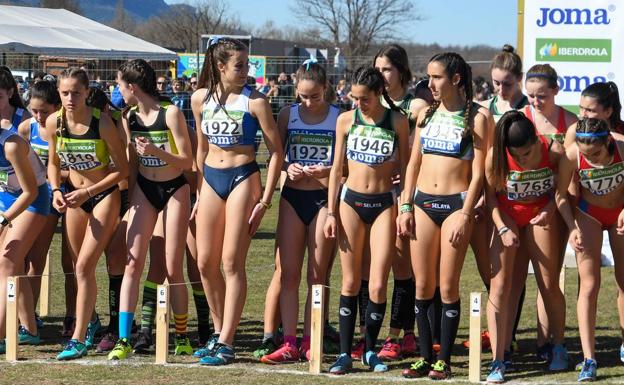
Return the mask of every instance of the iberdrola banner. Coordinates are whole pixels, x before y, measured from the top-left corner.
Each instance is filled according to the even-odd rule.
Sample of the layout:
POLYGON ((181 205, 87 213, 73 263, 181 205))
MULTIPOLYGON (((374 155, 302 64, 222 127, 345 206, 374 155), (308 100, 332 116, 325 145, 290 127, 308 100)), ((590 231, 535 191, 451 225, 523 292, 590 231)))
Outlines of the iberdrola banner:
POLYGON ((525 73, 536 63, 550 63, 558 73, 560 91, 556 98, 558 104, 577 112, 581 91, 591 83, 612 81, 617 84, 622 96, 624 89, 624 2, 619 0, 519 0, 520 24, 519 38, 525 73))

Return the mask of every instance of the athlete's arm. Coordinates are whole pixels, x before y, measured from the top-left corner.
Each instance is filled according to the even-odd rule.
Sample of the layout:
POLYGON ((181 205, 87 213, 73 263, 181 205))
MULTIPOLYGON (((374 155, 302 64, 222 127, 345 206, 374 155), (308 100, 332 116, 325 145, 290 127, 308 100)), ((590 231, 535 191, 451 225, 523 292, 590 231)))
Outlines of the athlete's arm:
POLYGON ((102 180, 89 187, 87 192, 91 197, 117 184, 123 179, 128 177, 128 162, 125 149, 124 149, 116 128, 113 123, 111 118, 107 114, 102 114, 99 123, 100 136, 105 142, 115 166, 114 168, 111 168, 109 174, 105 176, 102 180))
POLYGON ((353 122, 353 111, 348 111, 340 114, 337 120, 336 127, 334 154, 334 160, 330 171, 328 183, 328 192, 327 215, 325 219, 324 234, 326 238, 336 238, 337 234, 337 229, 336 220, 338 200, 338 193, 342 176, 346 149, 346 145, 345 140, 347 135, 348 129, 353 122))
POLYGON ((47 171, 48 181, 52 190, 52 201, 54 208, 60 212, 64 212, 67 206, 67 204, 60 189, 61 181, 61 173, 60 160, 56 150, 56 144, 58 139, 56 135, 57 125, 57 114, 55 113, 48 116, 45 127, 42 127, 48 142, 48 164, 47 171))
POLYGON ((405 176, 407 165, 410 157, 409 150, 409 125, 407 117, 401 113, 393 111, 393 125, 397 134, 399 142, 399 162, 400 170, 399 174, 401 183, 403 183, 405 176))
POLYGON ((421 129, 419 125, 426 113, 426 109, 422 109, 417 121, 417 125, 415 129, 415 136, 409 160, 406 169, 401 197, 401 203, 412 203, 416 184, 422 159, 422 149, 420 139, 420 133, 421 129))
POLYGON ((582 251, 582 240, 580 231, 574 217, 573 210, 568 197, 568 187, 577 168, 578 156, 577 148, 576 144, 572 144, 566 151, 564 155, 560 159, 558 169, 558 177, 556 193, 556 199, 557 207, 566 225, 570 231, 569 242, 576 251, 582 251))
POLYGON ((149 151, 145 155, 153 155, 170 165, 177 168, 182 171, 191 169, 193 161, 192 158, 192 151, 187 127, 185 118, 182 112, 174 105, 168 105, 165 116, 166 126, 170 129, 178 151, 177 155, 159 148, 152 144, 144 148, 149 151))
POLYGON ((28 155, 30 148, 28 143, 20 137, 14 136, 6 140, 4 147, 5 156, 14 168, 20 187, 22 191, 15 201, 8 210, 2 214, 10 221, 14 219, 27 208, 38 196, 38 187, 36 183, 36 177, 28 159, 28 155))
POLYGON ((566 149, 570 147, 574 142, 575 144, 576 136, 576 128, 577 124, 576 122, 573 124, 567 129, 564 141, 564 146, 566 149))
POLYGON ((123 145, 126 150, 126 154, 128 161, 128 188, 129 196, 132 196, 134 188, 136 184, 136 179, 138 171, 138 159, 135 148, 131 142, 131 135, 128 122, 128 117, 130 109, 129 108, 122 114, 122 118, 118 120, 117 124, 118 126, 118 132, 123 131, 123 145))
MULTIPOLYGON (((196 124, 197 149, 196 154, 197 176, 198 180, 197 187, 197 194, 199 194, 203 181, 203 168, 208 151, 208 143, 202 131, 202 108, 207 91, 206 89, 198 89, 191 95, 191 105, 196 124)), ((196 202, 200 202, 198 198, 196 202)))
POLYGON ((18 133, 22 138, 28 142, 30 142, 30 120, 24 120, 19 124, 18 129, 18 133))

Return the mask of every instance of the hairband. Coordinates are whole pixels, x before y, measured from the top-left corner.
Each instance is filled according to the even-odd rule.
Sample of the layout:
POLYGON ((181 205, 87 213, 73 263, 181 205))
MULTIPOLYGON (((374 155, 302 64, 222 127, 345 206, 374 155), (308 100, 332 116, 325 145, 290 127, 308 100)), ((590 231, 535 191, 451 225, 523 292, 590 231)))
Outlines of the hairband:
POLYGON ((603 131, 601 132, 584 132, 576 133, 576 137, 585 138, 602 137, 607 136, 609 135, 609 131, 603 131))
POLYGON ((208 43, 208 47, 218 44, 222 39, 222 36, 220 36, 216 35, 218 36, 213 36, 209 39, 208 43))
POLYGON ((306 66, 306 70, 307 72, 310 68, 310 65, 318 63, 318 62, 317 58, 311 55, 310 54, 310 58, 306 60, 302 63, 302 67, 304 65, 306 66))

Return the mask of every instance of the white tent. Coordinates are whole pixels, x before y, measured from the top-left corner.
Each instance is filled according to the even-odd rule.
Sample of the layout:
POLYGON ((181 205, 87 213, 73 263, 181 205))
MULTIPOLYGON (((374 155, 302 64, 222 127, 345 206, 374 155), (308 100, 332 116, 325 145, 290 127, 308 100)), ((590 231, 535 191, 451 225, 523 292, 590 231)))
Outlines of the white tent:
POLYGON ((147 60, 173 60, 177 58, 174 52, 135 37, 63 9, 54 9, 0 5, 0 52, 63 56, 64 57, 81 57, 117 59, 143 58, 147 60))

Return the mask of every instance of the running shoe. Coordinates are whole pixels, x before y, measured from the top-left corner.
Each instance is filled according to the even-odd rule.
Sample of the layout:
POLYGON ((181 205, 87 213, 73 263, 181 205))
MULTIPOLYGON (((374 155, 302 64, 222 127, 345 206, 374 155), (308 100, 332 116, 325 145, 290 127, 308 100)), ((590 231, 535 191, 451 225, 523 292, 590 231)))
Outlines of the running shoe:
POLYGON ((62 337, 66 338, 70 338, 73 334, 75 328, 75 324, 76 320, 75 317, 67 316, 63 319, 63 324, 62 337))
POLYGON ((536 352, 536 356, 537 360, 548 363, 552 360, 552 355, 553 345, 549 342, 541 346, 538 346, 536 352))
POLYGON ((100 320, 98 315, 96 313, 96 319, 95 321, 91 321, 88 323, 85 341, 85 346, 89 349, 94 345, 95 341, 95 337, 96 335, 100 330, 102 328, 100 320))
POLYGON ((75 339, 71 339, 66 345, 63 351, 62 351, 56 356, 57 360, 68 360, 77 359, 87 355, 87 348, 85 344, 75 339))
POLYGON ((261 344, 253 353, 254 357, 259 359, 266 355, 267 355, 273 352, 277 349, 277 346, 273 338, 268 338, 264 340, 263 340, 261 344))
POLYGON ((5 354, 6 352, 6 344, 4 339, 3 339, 1 340, 0 341, 0 354, 5 354))
POLYGON ((392 361, 400 359, 401 355, 401 346, 395 339, 391 337, 387 337, 383 344, 381 349, 377 355, 379 358, 387 360, 392 361))
POLYGON ((294 346, 289 343, 283 343, 278 349, 271 353, 261 357, 260 362, 267 364, 276 364, 298 362, 300 357, 299 352, 296 346, 294 346))
POLYGON ((116 344, 112 350, 108 355, 108 360, 122 360, 127 358, 132 352, 132 347, 129 342, 127 338, 118 339, 116 344))
POLYGON ((37 313, 35 313, 35 319, 37 326, 38 329, 42 329, 44 327, 44 323, 42 319, 41 319, 37 313))
POLYGON ((358 342, 352 347, 351 352, 351 358, 355 360, 360 360, 362 357, 364 353, 365 345, 365 340, 366 339, 362 338, 358 340, 358 342))
POLYGON ((96 348, 96 353, 103 353, 108 352, 114 349, 116 345, 118 338, 116 334, 109 332, 101 339, 96 348))
POLYGON ((505 367, 504 363, 500 360, 494 360, 491 365, 490 372, 487 377, 486 381, 489 383, 499 384, 505 382, 504 376, 505 372, 505 367))
POLYGON ((362 359, 362 364, 369 366, 370 369, 375 372, 387 372, 389 367, 382 362, 374 351, 369 351, 365 353, 362 359))
MULTIPOLYGON (((481 342, 482 350, 486 350, 490 348, 491 344, 489 333, 487 330, 486 330, 481 333, 481 342)), ((462 343, 464 347, 468 349, 470 346, 470 342, 471 341, 467 340, 462 343)))
POLYGON ((330 366, 329 372, 330 374, 339 375, 343 375, 352 370, 352 358, 346 353, 341 353, 338 357, 335 363, 330 366))
POLYGON ((549 365, 549 371, 560 371, 567 370, 569 365, 569 360, 568 353, 566 347, 562 344, 558 344, 553 347, 552 352, 552 359, 549 365))
POLYGON ((215 350, 213 355, 206 356, 200 359, 199 363, 203 365, 214 366, 218 366, 225 365, 233 363, 235 356, 234 348, 221 343, 216 343, 215 350))
POLYGON ((299 354, 300 360, 309 361, 310 361, 310 341, 309 339, 306 341, 302 341, 299 350, 299 354))
POLYGON ((39 334, 35 335, 31 334, 24 326, 20 326, 18 332, 18 336, 19 344, 26 345, 39 345, 41 341, 39 334))
POLYGON ((411 365, 410 368, 404 369, 402 372, 403 377, 408 378, 414 378, 427 377, 431 369, 431 365, 425 359, 421 358, 411 365))
POLYGON ((208 340, 205 345, 193 353, 193 356, 197 358, 201 358, 211 354, 219 338, 219 334, 215 334, 213 333, 208 340))
POLYGON ((587 358, 586 358, 583 363, 581 370, 578 376, 578 382, 589 382, 597 380, 597 361, 587 358))
POLYGON ((401 354, 403 358, 411 357, 416 356, 418 351, 418 347, 415 335, 411 332, 404 334, 401 344, 401 354))
POLYGON ((624 363, 624 342, 620 347, 620 361, 624 363))
POLYGON ((183 355, 193 355, 193 349, 190 343, 189 337, 185 334, 177 334, 175 337, 175 344, 174 355, 178 356, 183 355))
POLYGON ((142 330, 137 333, 137 339, 135 343, 133 352, 136 354, 147 354, 151 348, 153 344, 152 339, 151 332, 142 330))
POLYGON ((435 364, 432 365, 428 377, 433 380, 443 380, 451 378, 451 368, 446 362, 442 360, 438 360, 435 364))

